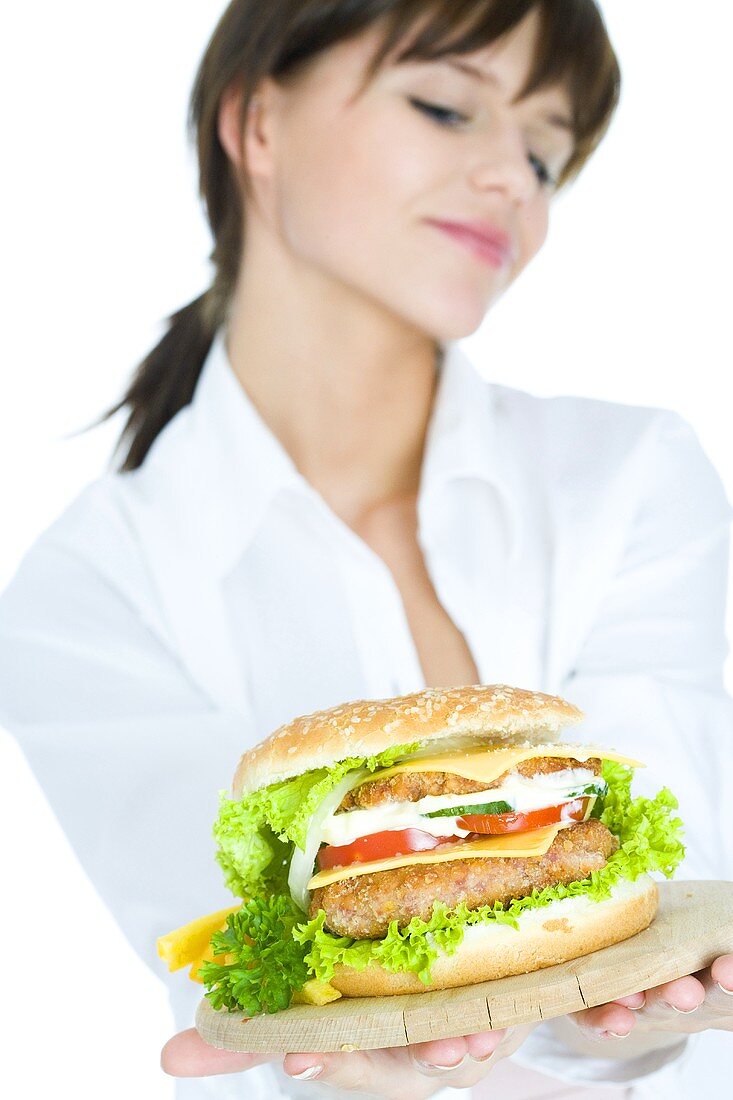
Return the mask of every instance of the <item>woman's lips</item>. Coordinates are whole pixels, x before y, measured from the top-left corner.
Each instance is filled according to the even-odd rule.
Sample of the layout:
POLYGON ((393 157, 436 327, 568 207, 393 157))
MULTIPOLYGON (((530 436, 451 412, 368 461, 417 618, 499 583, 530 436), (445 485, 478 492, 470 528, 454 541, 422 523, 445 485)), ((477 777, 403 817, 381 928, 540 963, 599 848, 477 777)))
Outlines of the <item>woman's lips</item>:
POLYGON ((443 231, 486 263, 495 268, 500 268, 509 264, 512 257, 512 247, 510 237, 501 230, 488 226, 477 226, 473 224, 442 221, 427 219, 428 223, 443 231))

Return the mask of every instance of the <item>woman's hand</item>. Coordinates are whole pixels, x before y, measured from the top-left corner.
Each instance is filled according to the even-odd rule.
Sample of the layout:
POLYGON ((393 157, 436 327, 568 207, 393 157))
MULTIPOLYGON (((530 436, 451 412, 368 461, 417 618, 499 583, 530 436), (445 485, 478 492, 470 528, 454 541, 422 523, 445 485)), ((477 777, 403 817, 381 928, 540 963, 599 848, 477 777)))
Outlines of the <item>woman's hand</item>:
MULTIPOLYGON (((515 1052, 535 1025, 522 1025, 508 1030, 500 1030, 403 1047, 350 1053, 286 1054, 283 1061, 284 1071, 295 1079, 317 1081, 339 1089, 352 1090, 388 1100, 423 1100, 445 1087, 469 1088, 488 1075, 497 1062, 515 1052)), ((175 1035, 166 1043, 161 1056, 161 1067, 170 1075, 182 1077, 241 1072, 260 1064, 279 1060, 283 1056, 244 1054, 220 1050, 204 1042, 194 1028, 175 1035)))
MULTIPOLYGON (((397 1048, 352 1053, 286 1054, 283 1061, 285 1072, 298 1080, 316 1080, 344 1090, 352 1090, 391 1100, 401 1100, 407 1094, 414 1100, 423 1100, 446 1086, 466 1088, 478 1083, 498 1062, 516 1051, 535 1025, 521 1025, 507 1031, 495 1031, 397 1048)), ((599 1045, 605 1040, 617 1041, 635 1032, 636 1049, 619 1048, 619 1058, 670 1044, 669 1039, 709 1029, 733 1031, 733 953, 718 957, 707 969, 597 1007, 576 1012, 553 1021, 560 1037, 581 1054, 600 1054, 599 1045), (656 1032, 668 1033, 655 1039, 650 1033, 656 1032)), ((161 1064, 166 1073, 176 1076, 204 1076, 245 1071, 259 1064, 279 1060, 279 1055, 252 1055, 223 1051, 204 1042, 193 1028, 173 1036, 162 1050, 161 1064)))
MULTIPOLYGON (((625 1038, 633 1032, 663 1032, 684 1035, 710 1029, 733 1031, 733 954, 726 954, 717 958, 707 969, 597 1007, 570 1014, 584 1038, 598 1041, 625 1038)), ((646 1046, 650 1049, 655 1045, 650 1041, 646 1046)))

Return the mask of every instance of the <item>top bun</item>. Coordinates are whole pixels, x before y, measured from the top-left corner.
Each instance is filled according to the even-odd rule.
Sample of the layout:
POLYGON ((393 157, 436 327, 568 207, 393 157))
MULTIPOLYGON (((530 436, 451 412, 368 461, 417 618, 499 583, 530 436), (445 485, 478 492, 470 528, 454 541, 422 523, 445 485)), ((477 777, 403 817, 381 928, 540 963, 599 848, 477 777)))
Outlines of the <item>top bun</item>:
POLYGON ((240 798, 270 784, 319 768, 329 767, 346 758, 372 756, 399 745, 418 741, 422 744, 449 741, 438 749, 470 748, 473 744, 526 742, 539 744, 557 740, 563 728, 583 720, 584 712, 559 697, 502 685, 474 685, 442 689, 430 688, 416 693, 380 700, 358 700, 296 718, 282 726, 240 759, 232 784, 232 797, 240 798))

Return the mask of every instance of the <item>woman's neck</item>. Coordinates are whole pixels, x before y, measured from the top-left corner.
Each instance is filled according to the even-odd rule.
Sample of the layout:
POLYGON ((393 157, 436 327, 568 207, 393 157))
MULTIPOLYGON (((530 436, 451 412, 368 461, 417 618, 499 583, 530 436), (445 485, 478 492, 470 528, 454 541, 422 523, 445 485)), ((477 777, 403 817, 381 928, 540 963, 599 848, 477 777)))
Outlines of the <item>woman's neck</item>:
POLYGON ((239 282, 227 325, 227 352, 235 374, 262 417, 302 474, 344 521, 352 525, 378 506, 417 492, 426 436, 437 383, 435 342, 397 319, 385 319, 384 312, 347 293, 337 302, 334 297, 292 293, 278 297, 239 282))

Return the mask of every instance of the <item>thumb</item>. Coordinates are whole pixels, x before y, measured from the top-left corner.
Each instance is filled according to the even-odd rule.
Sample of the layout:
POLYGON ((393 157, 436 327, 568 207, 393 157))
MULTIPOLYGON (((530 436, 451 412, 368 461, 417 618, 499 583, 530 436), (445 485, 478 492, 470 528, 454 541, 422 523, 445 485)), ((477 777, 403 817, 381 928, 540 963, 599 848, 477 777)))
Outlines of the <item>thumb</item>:
POLYGON ((205 1042, 194 1027, 175 1035, 163 1046, 161 1053, 161 1067, 167 1074, 177 1077, 199 1077, 245 1071, 257 1065, 279 1059, 282 1055, 270 1054, 254 1054, 231 1051, 217 1048, 205 1042))

